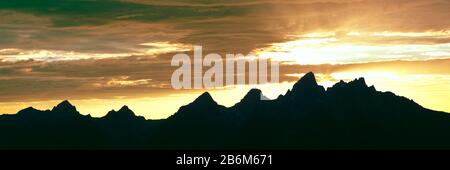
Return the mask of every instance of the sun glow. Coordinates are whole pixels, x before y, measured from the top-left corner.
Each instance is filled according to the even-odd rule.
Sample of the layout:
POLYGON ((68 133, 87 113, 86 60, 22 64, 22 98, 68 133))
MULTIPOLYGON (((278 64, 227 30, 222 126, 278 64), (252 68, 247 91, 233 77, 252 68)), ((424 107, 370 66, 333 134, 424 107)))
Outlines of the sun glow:
POLYGON ((391 91, 398 95, 412 99, 424 107, 436 110, 450 112, 450 106, 446 103, 450 98, 450 78, 450 74, 404 74, 393 72, 361 72, 356 71, 352 72, 334 73, 330 75, 333 79, 340 80, 340 79, 348 81, 357 77, 364 77, 368 85, 374 85, 378 91, 391 91))
MULTIPOLYGON (((368 63, 388 61, 425 61, 437 59, 446 59, 450 58, 450 43, 442 40, 450 38, 450 30, 444 30, 442 31, 408 32, 393 32, 389 31, 373 32, 356 31, 340 32, 326 32, 310 33, 294 36, 290 36, 290 40, 284 42, 271 44, 267 47, 255 50, 255 53, 263 57, 285 62, 285 64, 306 65, 311 65, 330 64, 334 65, 343 64, 368 63)), ((450 72, 448 72, 449 65, 445 63, 441 63, 438 68, 422 67, 395 67, 382 65, 350 68, 335 70, 326 74, 316 74, 317 82, 326 87, 330 87, 339 80, 350 81, 356 78, 364 77, 368 85, 374 85, 377 90, 384 91, 391 91, 399 95, 412 99, 424 107, 436 110, 449 112, 450 108, 446 102, 450 100, 450 72)), ((303 73, 298 74, 290 74, 286 76, 301 77, 303 73)))
POLYGON ((381 32, 376 32, 371 34, 372 36, 376 36, 395 37, 426 37, 445 38, 449 38, 450 36, 450 30, 446 30, 444 31, 440 31, 434 32, 430 31, 424 32, 387 32, 389 31, 381 32))
MULTIPOLYGON (((449 38, 449 31, 425 32, 374 32, 351 31, 347 32, 320 32, 289 36, 290 39, 284 42, 273 43, 266 47, 253 50, 253 53, 262 58, 267 58, 277 61, 282 61, 286 64, 305 65, 336 64, 369 63, 382 61, 405 60, 421 61, 425 60, 450 58, 450 44, 443 41, 437 41, 433 43, 418 41, 408 41, 413 38, 430 40, 449 38), (391 39, 401 40, 397 43, 382 43, 391 39)), ((408 68, 379 66, 375 69, 365 67, 328 71, 315 74, 318 83, 326 88, 331 87, 340 80, 351 81, 360 77, 364 77, 368 85, 374 85, 377 90, 384 91, 391 91, 396 94, 410 98, 427 108, 442 111, 450 112, 450 107, 447 103, 450 99, 450 73, 445 69, 450 67, 444 64, 439 68, 408 68), (420 70, 425 69, 442 72, 442 74, 432 73, 411 73, 407 71, 412 69, 420 70)), ((90 114, 96 117, 104 116, 111 108, 117 109, 126 104, 139 115, 144 116, 148 119, 161 119, 166 118, 177 111, 179 107, 190 103, 203 92, 208 91, 219 104, 229 107, 240 101, 251 88, 261 89, 264 95, 271 99, 276 99, 280 94, 284 94, 296 82, 283 82, 276 84, 246 85, 209 90, 174 93, 158 96, 149 93, 147 97, 137 97, 133 98, 117 96, 116 98, 104 99, 80 99, 70 100, 82 114, 90 114)), ((116 57, 124 57, 132 55, 154 55, 175 52, 184 52, 192 49, 189 45, 165 42, 139 43, 141 48, 136 50, 136 53, 110 54, 95 54, 65 51, 43 50, 0 49, 0 60, 11 62, 31 59, 41 61, 48 61, 75 60, 92 58, 97 59, 116 57)), ((0 113, 15 113, 21 109, 31 106, 41 109, 50 109, 61 101, 53 99, 33 102, 6 102, 0 103, 0 113)), ((112 77, 108 82, 93 85, 99 88, 126 87, 153 87, 153 79, 145 79, 129 80, 127 76, 112 77)), ((18 70, 23 73, 34 72, 31 67, 18 70)), ((305 73, 286 74, 289 77, 302 77, 305 73)))

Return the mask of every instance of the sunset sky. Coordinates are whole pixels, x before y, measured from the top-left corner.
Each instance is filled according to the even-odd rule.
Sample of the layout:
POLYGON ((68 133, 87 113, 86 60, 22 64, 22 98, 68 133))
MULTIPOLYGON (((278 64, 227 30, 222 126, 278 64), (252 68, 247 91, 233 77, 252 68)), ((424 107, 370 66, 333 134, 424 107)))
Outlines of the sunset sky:
POLYGON ((123 105, 127 105, 138 114, 150 119, 166 118, 177 111, 179 107, 192 101, 204 91, 210 91, 213 97, 219 104, 230 106, 239 101, 251 87, 260 87, 265 95, 272 98, 284 93, 304 74, 310 71, 315 72, 318 83, 328 88, 339 80, 350 81, 359 77, 364 77, 368 85, 374 85, 379 91, 389 91, 412 99, 424 107, 450 113, 450 0, 232 0, 21 0, 1 0, 0 5, 0 113, 11 114, 29 106, 41 109, 50 109, 63 100, 69 99, 81 113, 102 116, 112 109, 118 109, 123 105), (171 58, 178 53, 192 54, 193 45, 203 45, 203 53, 218 53, 224 56, 228 53, 253 53, 260 57, 267 57, 280 62, 280 77, 281 83, 243 86, 212 90, 174 90, 170 84, 171 75, 177 67, 170 67, 171 58))

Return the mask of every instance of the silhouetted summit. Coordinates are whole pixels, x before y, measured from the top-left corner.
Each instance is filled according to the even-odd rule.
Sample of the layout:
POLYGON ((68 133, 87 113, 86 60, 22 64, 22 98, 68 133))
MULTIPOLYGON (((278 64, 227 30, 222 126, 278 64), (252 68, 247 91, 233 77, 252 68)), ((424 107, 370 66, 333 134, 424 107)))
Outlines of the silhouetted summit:
POLYGON ((27 107, 27 108, 20 110, 17 114, 17 115, 32 114, 38 112, 43 112, 32 107, 27 107))
POLYGON ((135 116, 134 112, 131 110, 130 110, 128 106, 124 105, 124 106, 120 108, 122 109, 119 109, 118 113, 120 113, 130 116, 135 116))
POLYGON ((198 105, 196 104, 201 105, 215 105, 217 104, 212 97, 208 92, 205 92, 202 94, 194 100, 191 104, 198 105))
POLYGON ((105 119, 121 120, 139 119, 145 120, 144 119, 146 118, 136 116, 134 112, 128 108, 129 107, 125 105, 120 109, 117 111, 112 110, 107 113, 108 114, 103 117, 105 119))
POLYGON ((169 117, 169 119, 178 120, 189 122, 209 122, 214 121, 218 119, 220 119, 224 116, 226 116, 224 112, 225 108, 225 107, 217 104, 212 97, 208 92, 204 92, 192 102, 187 105, 180 107, 180 109, 173 115, 169 117))
POLYGON ((285 96, 291 100, 297 100, 302 101, 307 100, 314 97, 320 97, 325 93, 325 89, 323 87, 318 85, 315 78, 314 73, 310 72, 306 74, 300 79, 300 80, 295 83, 291 91, 289 91, 285 96))
MULTIPOLYGON (((112 110, 101 118, 80 115, 74 106, 67 101, 63 101, 51 110, 40 111, 30 107, 20 111, 15 115, 0 115, 0 148, 108 148, 121 149, 125 148, 172 149, 450 149, 450 117, 448 113, 434 111, 424 108, 413 101, 390 92, 379 92, 372 86, 368 87, 363 77, 349 82, 340 81, 326 90, 316 82, 315 75, 311 72, 306 74, 285 94, 273 100, 259 100, 263 95, 260 89, 252 89, 235 105, 228 108, 217 104, 207 91, 187 105, 180 107, 176 113, 164 120, 148 120, 136 115, 126 105, 117 111, 112 110)), ((148 113, 152 113, 152 108, 148 108, 148 113)))
POLYGON ((52 112, 68 115, 75 116, 77 116, 79 113, 76 108, 76 107, 71 104, 68 100, 64 100, 64 101, 60 103, 52 109, 52 112))
POLYGON ((317 82, 316 81, 315 76, 313 72, 308 72, 299 80, 294 84, 293 89, 306 88, 310 87, 314 87, 318 86, 317 82))
POLYGON ((260 102, 262 100, 270 100, 265 96, 263 95, 261 90, 257 89, 251 89, 243 98, 240 102, 241 103, 251 103, 260 102))

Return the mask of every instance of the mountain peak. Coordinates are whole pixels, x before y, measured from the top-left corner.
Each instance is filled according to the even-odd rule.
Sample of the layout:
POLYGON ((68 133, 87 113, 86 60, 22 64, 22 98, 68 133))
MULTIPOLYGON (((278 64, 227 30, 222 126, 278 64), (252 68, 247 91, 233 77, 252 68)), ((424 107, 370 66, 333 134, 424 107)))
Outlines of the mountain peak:
POLYGON ((77 112, 76 107, 71 104, 68 100, 64 100, 52 109, 53 112, 68 113, 72 114, 73 113, 77 113, 78 115, 78 110, 77 112))
POLYGON ((356 79, 348 83, 348 84, 352 86, 363 87, 368 87, 366 83, 364 78, 361 77, 361 78, 356 79))
POLYGON ((121 110, 120 108, 118 112, 134 112, 130 109, 129 108, 129 107, 125 105, 121 107, 121 110))
POLYGON ((263 95, 261 90, 259 89, 254 88, 250 90, 244 97, 241 101, 242 102, 254 101, 258 101, 263 99, 267 100, 268 98, 263 95))
POLYGON ((241 107, 257 107, 261 100, 269 100, 268 98, 263 95, 261 90, 259 89, 254 88, 249 91, 248 92, 241 100, 241 101, 235 104, 234 106, 241 107))
POLYGON ((135 114, 128 106, 124 105, 118 111, 112 110, 106 114, 105 118, 110 119, 129 119, 137 117, 139 117, 135 115, 135 114))
POLYGON ((19 112, 16 114, 21 115, 32 113, 38 112, 40 111, 36 109, 30 106, 31 107, 28 107, 19 111, 19 112))
POLYGON ((303 82, 301 81, 305 82, 309 82, 312 83, 317 84, 314 73, 313 72, 309 72, 307 73, 298 81, 303 82))
POLYGON ((359 92, 366 91, 376 91, 375 87, 373 85, 369 87, 366 83, 364 78, 357 78, 347 83, 347 82, 342 81, 342 80, 335 84, 331 87, 327 89, 327 91, 332 92, 334 92, 339 91, 343 93, 356 92, 361 93, 359 92))
POLYGON ((73 105, 67 100, 65 100, 61 102, 56 106, 59 107, 73 107, 73 105))
POLYGON ((300 98, 309 97, 319 97, 325 93, 325 89, 321 86, 318 85, 315 78, 314 73, 310 72, 308 72, 298 81, 296 82, 292 88, 292 90, 287 92, 285 96, 290 96, 295 98, 300 97, 300 98))
POLYGON ((259 89, 254 89, 256 88, 252 89, 244 96, 243 100, 255 100, 259 99, 259 98, 262 93, 263 92, 259 89))
POLYGON ((294 84, 293 89, 293 90, 298 89, 302 87, 313 87, 318 86, 317 82, 316 81, 315 76, 313 72, 309 72, 307 73, 298 81, 294 84))
POLYGON ((209 104, 216 104, 216 103, 212 97, 208 92, 204 92, 204 93, 200 95, 200 96, 195 99, 193 103, 209 104))

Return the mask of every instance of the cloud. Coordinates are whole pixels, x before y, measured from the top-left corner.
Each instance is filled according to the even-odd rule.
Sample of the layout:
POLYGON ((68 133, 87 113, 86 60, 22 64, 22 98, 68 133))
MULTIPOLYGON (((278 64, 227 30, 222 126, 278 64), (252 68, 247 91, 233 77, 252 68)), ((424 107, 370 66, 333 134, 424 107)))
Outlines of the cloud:
MULTIPOLYGON (((0 48, 16 48, 26 50, 58 50, 95 53, 127 53, 142 50, 139 45, 143 43, 162 42, 178 43, 192 45, 204 45, 206 50, 219 53, 229 52, 246 53, 258 48, 266 47, 270 44, 289 40, 286 36, 325 31, 342 32, 358 31, 363 32, 424 32, 432 30, 436 31, 448 29, 450 23, 439 18, 449 18, 447 10, 450 5, 448 1, 433 0, 429 1, 419 0, 409 1, 399 0, 393 1, 371 0, 362 1, 312 0, 282 1, 245 1, 241 0, 225 1, 196 1, 174 0, 166 1, 154 0, 150 1, 130 0, 117 1, 113 0, 98 0, 94 1, 76 0, 44 0, 40 1, 28 0, 0 1, 0 11, 4 16, 0 22, 0 32, 7 40, 0 40, 0 48)), ((420 39, 424 41, 438 41, 435 39, 420 39)), ((396 41, 391 36, 390 41, 396 41)), ((375 39, 371 41, 386 41, 375 39)), ((448 39, 441 39, 440 41, 448 41, 448 39)))
POLYGON ((15 1, 0 1, 0 9, 11 10, 33 14, 39 16, 46 16, 50 18, 54 26, 59 27, 90 25, 97 25, 109 23, 118 19, 123 19, 141 21, 156 21, 174 18, 183 18, 202 17, 206 16, 211 17, 228 15, 238 13, 238 9, 222 7, 212 8, 196 8, 188 7, 168 6, 141 4, 124 1, 106 0, 95 0, 91 1, 83 0, 42 0, 38 1, 32 0, 19 0, 15 1))
POLYGON ((367 35, 361 34, 348 36, 336 35, 335 33, 332 35, 324 34, 304 35, 291 41, 271 44, 271 46, 254 50, 255 53, 263 57, 281 61, 287 61, 293 64, 321 64, 332 63, 330 64, 371 62, 393 60, 425 60, 441 58, 450 58, 450 43, 441 43, 450 40, 450 34, 447 31, 443 32, 404 33, 371 33, 367 35), (381 36, 384 41, 379 40, 381 36))
POLYGON ((450 75, 450 59, 435 59, 437 60, 413 61, 390 61, 374 62, 364 63, 342 64, 331 64, 309 65, 284 65, 280 68, 280 72, 282 72, 283 77, 281 77, 281 80, 291 81, 295 81, 299 77, 291 75, 300 75, 307 72, 312 71, 315 73, 325 75, 330 75, 334 73, 343 72, 389 72, 398 74, 413 75, 421 75, 425 74, 436 75, 450 75))
MULTIPOLYGON (((172 72, 177 68, 169 66, 168 61, 164 61, 154 58, 139 59, 138 57, 129 57, 127 58, 122 58, 94 60, 64 61, 52 62, 26 61, 15 63, 10 63, 0 62, 0 78, 1 94, 0 101, 4 102, 9 101, 17 101, 28 100, 30 101, 64 99, 114 98, 118 96, 122 96, 128 98, 133 98, 145 96, 163 96, 183 92, 172 89, 170 85, 170 79, 172 72)), ((392 61, 369 63, 363 63, 332 65, 328 64, 318 65, 281 65, 280 70, 280 81, 296 81, 299 77, 293 77, 288 75, 305 73, 311 71, 318 74, 329 75, 333 73, 362 71, 369 72, 393 72, 401 74, 431 74, 450 75, 450 59, 442 59, 440 60, 416 61, 392 61)))

